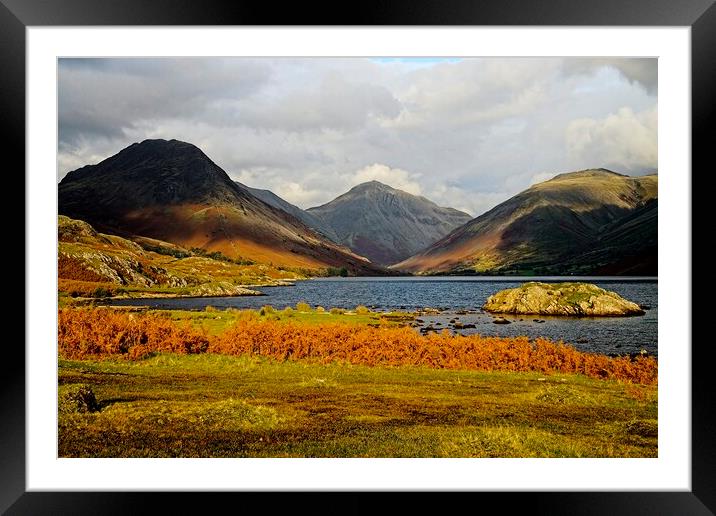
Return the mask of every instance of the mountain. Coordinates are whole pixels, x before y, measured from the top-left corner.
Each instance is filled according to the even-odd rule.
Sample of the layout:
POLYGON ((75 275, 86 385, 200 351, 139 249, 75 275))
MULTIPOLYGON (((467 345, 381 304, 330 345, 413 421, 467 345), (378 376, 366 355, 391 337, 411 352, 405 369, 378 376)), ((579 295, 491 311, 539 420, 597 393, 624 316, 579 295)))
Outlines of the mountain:
POLYGON ((347 246, 355 252, 370 259, 373 263, 387 265, 398 262, 416 253, 471 219, 470 215, 454 209, 441 207, 423 197, 415 196, 376 181, 371 181, 356 186, 344 194, 324 205, 307 209, 308 213, 319 218, 335 232, 339 242, 347 246))
POLYGON ((306 225, 310 228, 335 242, 339 241, 338 237, 330 226, 316 216, 288 202, 271 191, 270 190, 253 188, 244 185, 236 181, 237 185, 247 190, 253 195, 267 204, 276 208, 280 209, 302 221, 306 225))
POLYGON ((234 259, 245 259, 282 266, 313 268, 346 267, 352 274, 376 274, 382 271, 364 258, 316 233, 292 215, 268 205, 231 180, 227 174, 194 145, 176 140, 147 140, 133 144, 96 165, 89 165, 68 173, 61 181, 58 189, 59 213, 88 222, 100 231, 125 236, 139 235, 154 238, 188 247, 196 247, 219 252, 234 259))
POLYGON ((591 169, 558 175, 552 179, 532 186, 454 231, 425 250, 394 266, 398 270, 416 273, 509 273, 542 274, 598 273, 611 274, 656 274, 657 240, 657 174, 632 178, 604 169, 591 169))

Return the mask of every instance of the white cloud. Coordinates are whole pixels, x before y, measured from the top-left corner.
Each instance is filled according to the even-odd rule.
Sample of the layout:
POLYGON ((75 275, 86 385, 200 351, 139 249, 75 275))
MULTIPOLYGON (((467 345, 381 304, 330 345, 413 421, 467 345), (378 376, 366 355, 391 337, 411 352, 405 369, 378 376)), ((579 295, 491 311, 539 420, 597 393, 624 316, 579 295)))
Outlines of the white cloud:
POLYGON ((603 167, 619 171, 642 172, 658 169, 657 129, 658 124, 656 107, 637 113, 628 107, 622 107, 617 112, 612 113, 601 119, 585 118, 574 120, 567 127, 565 137, 568 154, 574 166, 578 168, 603 167))
POLYGON ((416 174, 397 168, 392 168, 383 164, 375 163, 356 171, 350 178, 348 183, 350 187, 369 181, 375 180, 393 187, 415 195, 422 195, 421 187, 419 182, 420 178, 420 174, 416 174))
POLYGON ((515 192, 474 192, 455 186, 441 184, 432 189, 427 197, 438 205, 445 207, 451 207, 462 211, 476 217, 482 214, 508 198, 515 192))
POLYGON ((322 199, 322 192, 319 190, 308 190, 301 184, 294 182, 289 182, 287 183, 277 184, 273 191, 278 195, 289 202, 298 206, 308 207, 317 203, 322 199))

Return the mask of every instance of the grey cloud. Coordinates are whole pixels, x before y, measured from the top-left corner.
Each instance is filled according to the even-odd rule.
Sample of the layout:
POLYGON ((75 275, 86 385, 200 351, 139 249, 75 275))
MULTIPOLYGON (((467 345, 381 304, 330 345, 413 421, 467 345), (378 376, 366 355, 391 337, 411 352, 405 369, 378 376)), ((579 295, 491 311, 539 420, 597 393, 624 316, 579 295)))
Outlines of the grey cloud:
POLYGON ((223 119, 222 101, 241 99, 251 95, 267 82, 271 71, 264 62, 224 59, 169 58, 155 59, 108 59, 61 59, 59 65, 58 90, 59 107, 58 112, 61 145, 76 145, 81 137, 117 137, 143 120, 168 118, 223 119))
POLYGON ((655 63, 637 61, 546 58, 471 59, 416 68, 394 63, 380 64, 361 58, 277 58, 255 59, 133 59, 69 61, 60 63, 60 146, 58 160, 59 177, 83 164, 95 162, 145 138, 175 138, 196 144, 233 177, 253 187, 268 188, 303 207, 322 204, 348 189, 356 179, 373 174, 385 179, 395 170, 395 181, 416 183, 423 195, 445 206, 454 206, 477 215, 528 186, 535 178, 591 166, 602 166, 610 154, 615 170, 627 173, 641 173, 657 145, 653 122, 641 113, 656 113, 656 93, 642 85, 655 81, 655 63), (624 108, 636 115, 607 121, 624 108))
POLYGON ((294 92, 277 102, 269 102, 245 103, 239 110, 241 114, 241 123, 251 126, 266 129, 291 131, 334 130, 354 130, 365 125, 368 118, 372 116, 380 118, 395 118, 401 111, 400 102, 384 87, 368 83, 350 82, 336 73, 330 73, 316 87, 310 90, 294 92))
POLYGON ((597 69, 604 67, 610 67, 615 69, 628 80, 634 83, 641 85, 649 94, 656 94, 658 87, 658 60, 654 58, 608 58, 585 58, 581 59, 565 60, 565 70, 569 73, 590 73, 597 69))

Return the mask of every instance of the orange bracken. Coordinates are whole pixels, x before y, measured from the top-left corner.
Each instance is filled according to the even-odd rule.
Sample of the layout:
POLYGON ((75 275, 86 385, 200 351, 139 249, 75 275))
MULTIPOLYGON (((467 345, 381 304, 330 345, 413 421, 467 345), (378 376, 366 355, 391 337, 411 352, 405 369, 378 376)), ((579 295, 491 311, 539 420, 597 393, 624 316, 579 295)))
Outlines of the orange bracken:
POLYGON ((541 338, 531 340, 527 337, 459 336, 446 332, 424 336, 409 328, 356 326, 335 324, 307 325, 298 323, 269 321, 244 317, 216 337, 186 325, 182 326, 156 314, 126 313, 106 308, 83 309, 64 308, 59 310, 59 352, 61 357, 77 359, 106 355, 122 355, 136 359, 152 352, 200 353, 205 352, 233 355, 260 355, 282 360, 316 360, 326 363, 337 361, 373 366, 424 366, 436 368, 475 370, 556 373, 579 373, 594 378, 611 379, 650 385, 657 384, 657 361, 652 357, 611 357, 599 354, 580 352, 571 346, 541 338))

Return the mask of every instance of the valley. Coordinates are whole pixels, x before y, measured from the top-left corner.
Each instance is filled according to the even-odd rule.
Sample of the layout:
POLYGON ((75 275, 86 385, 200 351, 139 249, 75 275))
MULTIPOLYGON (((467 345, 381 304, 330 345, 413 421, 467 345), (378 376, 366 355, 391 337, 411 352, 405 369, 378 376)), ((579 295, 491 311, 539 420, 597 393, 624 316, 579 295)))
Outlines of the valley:
POLYGON ((602 168, 565 173, 533 186, 475 218, 463 212, 439 206, 424 197, 412 195, 376 181, 359 184, 327 204, 303 210, 271 192, 234 182, 196 146, 174 140, 145 140, 99 163, 70 172, 59 184, 59 214, 87 222, 100 231, 133 240, 155 239, 188 249, 197 248, 235 260, 300 270, 318 276, 343 270, 350 276, 457 274, 569 275, 573 274, 656 275, 657 264, 657 174, 631 178, 602 168))

